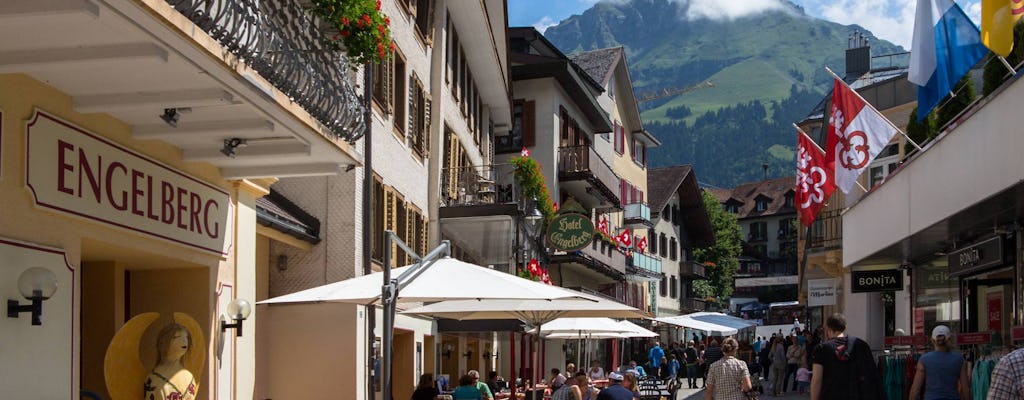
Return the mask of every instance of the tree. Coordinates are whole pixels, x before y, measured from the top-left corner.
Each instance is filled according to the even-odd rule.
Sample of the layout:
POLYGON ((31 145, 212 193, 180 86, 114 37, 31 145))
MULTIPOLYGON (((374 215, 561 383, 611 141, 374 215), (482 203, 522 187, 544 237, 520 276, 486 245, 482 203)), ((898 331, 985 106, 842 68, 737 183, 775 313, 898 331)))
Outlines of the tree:
POLYGON ((936 129, 942 129, 973 102, 976 98, 976 94, 970 73, 967 73, 956 85, 953 90, 955 97, 946 96, 939 104, 940 105, 935 112, 935 123, 936 129))
MULTIPOLYGON (((935 123, 933 115, 929 114, 925 119, 919 122, 917 118, 918 109, 916 106, 910 115, 906 128, 907 135, 915 142, 919 144, 923 144, 934 138, 937 134, 935 127, 935 123)), ((909 151, 913 146, 908 142, 905 146, 905 153, 909 153, 909 151)))
POLYGON ((742 232, 735 215, 724 210, 722 206, 710 192, 703 191, 703 201, 715 232, 715 244, 706 248, 695 249, 694 254, 696 261, 704 264, 706 268, 707 280, 694 281, 694 291, 701 297, 714 297, 720 301, 730 297, 734 289, 734 283, 733 276, 739 266, 739 256, 742 250, 742 232))

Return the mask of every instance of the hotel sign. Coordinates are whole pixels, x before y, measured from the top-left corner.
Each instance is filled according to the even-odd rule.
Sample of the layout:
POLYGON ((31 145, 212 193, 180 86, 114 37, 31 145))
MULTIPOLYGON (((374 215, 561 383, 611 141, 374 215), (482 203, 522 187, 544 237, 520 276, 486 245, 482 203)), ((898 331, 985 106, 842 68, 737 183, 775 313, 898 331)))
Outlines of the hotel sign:
POLYGON ((856 293, 875 292, 896 291, 903 291, 903 272, 895 268, 890 270, 852 271, 851 275, 852 279, 851 292, 856 293))
POLYGON ((581 249, 590 244, 593 239, 594 233, 594 228, 593 224, 588 217, 581 214, 573 213, 565 213, 554 218, 549 225, 547 236, 547 243, 557 250, 566 251, 573 251, 581 249))
POLYGON ((971 245, 951 252, 947 255, 947 259, 950 276, 958 276, 982 270, 991 267, 999 266, 1004 264, 1003 236, 995 236, 971 245))
POLYGON ((39 110, 27 124, 26 184, 33 194, 37 206, 127 229, 192 247, 226 255, 224 244, 228 229, 230 197, 227 192, 39 110))

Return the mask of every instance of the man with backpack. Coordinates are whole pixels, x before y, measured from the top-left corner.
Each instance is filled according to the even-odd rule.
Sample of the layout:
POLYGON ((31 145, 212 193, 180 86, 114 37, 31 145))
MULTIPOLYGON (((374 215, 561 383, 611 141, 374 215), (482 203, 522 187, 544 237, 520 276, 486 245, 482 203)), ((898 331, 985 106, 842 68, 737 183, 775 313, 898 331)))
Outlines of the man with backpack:
POLYGON ((685 359, 688 388, 693 389, 697 389, 697 381, 698 369, 697 365, 698 361, 698 353, 695 347, 695 341, 690 340, 687 347, 684 352, 685 359))
POLYGON ((846 323, 844 314, 835 313, 826 320, 825 333, 826 340, 814 350, 811 389, 811 400, 869 400, 884 399, 882 384, 868 343, 860 339, 845 335, 846 323))

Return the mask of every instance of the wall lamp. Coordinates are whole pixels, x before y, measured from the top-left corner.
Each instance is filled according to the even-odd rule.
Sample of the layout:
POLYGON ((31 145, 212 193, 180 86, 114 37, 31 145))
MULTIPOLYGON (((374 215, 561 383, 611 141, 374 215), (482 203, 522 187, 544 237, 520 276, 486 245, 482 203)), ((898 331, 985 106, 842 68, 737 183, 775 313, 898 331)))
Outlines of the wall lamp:
POLYGON ((230 139, 225 139, 224 142, 223 148, 221 149, 221 153, 228 157, 232 158, 236 158, 236 149, 239 147, 245 147, 247 143, 246 139, 236 138, 232 138, 230 139))
POLYGON ((41 325, 42 302, 52 297, 57 289, 57 279, 55 274, 48 269, 40 267, 33 267, 27 269, 20 274, 18 281, 18 288, 23 297, 31 301, 30 304, 22 305, 16 300, 8 300, 7 305, 7 314, 9 318, 18 318, 19 314, 23 312, 30 312, 32 316, 31 325, 41 325))
POLYGON ((237 338, 243 336, 243 321, 251 314, 251 306, 249 302, 245 300, 236 298, 227 305, 227 311, 228 315, 234 322, 229 324, 225 321, 221 321, 221 332, 224 332, 228 329, 235 329, 237 338))
POLYGON ((466 353, 462 354, 463 357, 467 358, 467 360, 472 359, 473 353, 472 349, 468 347, 466 353))
POLYGON ((496 358, 499 356, 497 352, 496 352, 493 354, 490 353, 490 350, 486 350, 482 355, 482 358, 487 359, 491 358, 492 357, 496 358))
POLYGON ((443 347, 442 354, 446 359, 450 359, 450 357, 454 349, 453 345, 449 343, 445 343, 443 347))

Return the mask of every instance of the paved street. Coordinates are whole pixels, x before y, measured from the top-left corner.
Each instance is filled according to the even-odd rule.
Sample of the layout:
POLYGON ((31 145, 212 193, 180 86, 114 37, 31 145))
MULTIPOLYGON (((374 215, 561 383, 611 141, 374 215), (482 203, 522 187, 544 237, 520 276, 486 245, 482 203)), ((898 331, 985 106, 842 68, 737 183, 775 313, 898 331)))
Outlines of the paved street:
MULTIPOLYGON (((703 400, 705 395, 704 389, 689 389, 683 388, 678 391, 676 400, 703 400)), ((782 395, 784 396, 777 397, 766 395, 762 395, 761 398, 766 399, 779 399, 786 400, 809 399, 809 395, 801 395, 794 392, 788 392, 782 395)))

